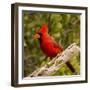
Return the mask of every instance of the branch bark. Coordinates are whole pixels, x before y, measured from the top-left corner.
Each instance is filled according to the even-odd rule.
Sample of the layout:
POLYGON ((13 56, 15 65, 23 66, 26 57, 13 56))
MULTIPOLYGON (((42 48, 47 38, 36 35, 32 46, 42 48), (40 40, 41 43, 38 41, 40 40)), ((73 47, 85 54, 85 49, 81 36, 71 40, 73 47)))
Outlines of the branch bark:
POLYGON ((76 45, 76 43, 74 43, 72 44, 65 49, 61 54, 59 54, 49 62, 45 65, 36 70, 31 74, 27 77, 31 77, 42 76, 49 76, 55 73, 68 61, 75 55, 79 55, 77 54, 81 51, 80 50, 79 46, 76 45))

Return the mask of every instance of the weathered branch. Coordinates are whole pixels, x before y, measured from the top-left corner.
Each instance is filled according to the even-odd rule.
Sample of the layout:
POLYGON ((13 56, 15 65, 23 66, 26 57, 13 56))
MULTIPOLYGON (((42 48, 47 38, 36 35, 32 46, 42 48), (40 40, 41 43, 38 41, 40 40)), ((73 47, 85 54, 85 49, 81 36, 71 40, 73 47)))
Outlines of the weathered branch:
POLYGON ((36 70, 31 74, 30 73, 29 77, 44 76, 49 76, 55 73, 68 61, 75 55, 76 55, 80 52, 80 48, 75 44, 77 43, 74 43, 69 46, 68 47, 68 48, 64 50, 61 54, 59 54, 49 62, 47 64, 36 70))

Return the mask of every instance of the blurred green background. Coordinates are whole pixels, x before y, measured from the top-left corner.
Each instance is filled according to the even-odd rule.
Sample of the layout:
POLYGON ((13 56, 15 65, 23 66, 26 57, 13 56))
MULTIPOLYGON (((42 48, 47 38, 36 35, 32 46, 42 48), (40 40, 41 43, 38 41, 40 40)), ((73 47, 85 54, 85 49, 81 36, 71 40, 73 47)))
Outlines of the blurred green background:
MULTIPOLYGON (((78 14, 70 14, 56 13, 40 12, 35 12, 27 11, 23 11, 23 22, 22 24, 24 32, 24 77, 28 76, 31 73, 38 68, 47 63, 47 61, 46 57, 42 52, 40 48, 40 46, 38 40, 34 40, 33 37, 37 31, 41 28, 42 24, 46 24, 47 25, 49 30, 49 34, 54 37, 55 41, 59 44, 63 46, 64 49, 68 47, 71 44, 75 42, 79 47, 80 45, 80 15, 78 14)), ((77 56, 72 57, 70 61, 73 66, 75 69, 78 75, 79 73, 80 75, 80 54, 77 56)), ((73 75, 73 74, 65 64, 63 67, 54 74, 54 76, 69 75, 73 75)))

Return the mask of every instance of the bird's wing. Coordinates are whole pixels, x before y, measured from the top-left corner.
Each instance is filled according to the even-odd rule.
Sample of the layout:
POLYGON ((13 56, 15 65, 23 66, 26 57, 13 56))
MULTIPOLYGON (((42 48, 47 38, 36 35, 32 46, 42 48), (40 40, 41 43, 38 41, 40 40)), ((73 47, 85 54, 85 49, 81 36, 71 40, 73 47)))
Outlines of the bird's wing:
POLYGON ((51 41, 52 41, 54 47, 57 48, 61 48, 59 49, 63 50, 63 47, 62 46, 57 44, 57 43, 53 37, 51 37, 51 41))

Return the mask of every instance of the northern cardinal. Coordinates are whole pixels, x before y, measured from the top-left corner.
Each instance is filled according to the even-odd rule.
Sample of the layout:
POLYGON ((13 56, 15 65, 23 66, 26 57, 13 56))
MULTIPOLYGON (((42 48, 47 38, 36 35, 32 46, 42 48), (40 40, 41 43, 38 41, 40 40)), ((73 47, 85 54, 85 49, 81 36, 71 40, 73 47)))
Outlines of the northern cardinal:
MULTIPOLYGON (((46 24, 43 24, 40 30, 34 35, 34 39, 38 39, 40 44, 40 47, 44 54, 48 57, 52 58, 56 56, 57 54, 62 52, 63 50, 63 48, 55 42, 53 38, 48 34, 48 28, 46 24)), ((75 72, 75 70, 70 63, 71 62, 66 62, 66 64, 72 72, 75 72)))

